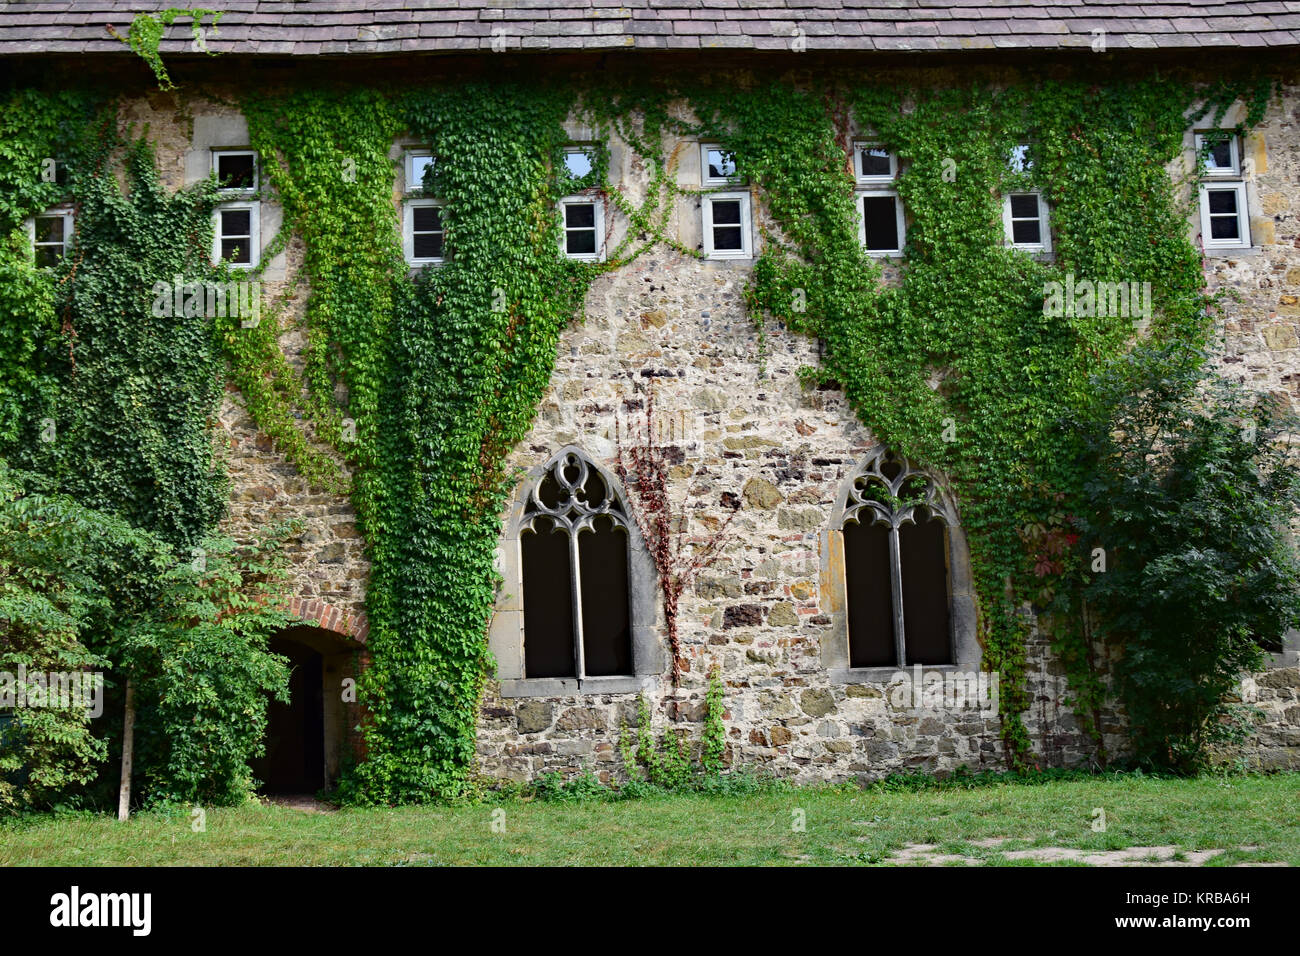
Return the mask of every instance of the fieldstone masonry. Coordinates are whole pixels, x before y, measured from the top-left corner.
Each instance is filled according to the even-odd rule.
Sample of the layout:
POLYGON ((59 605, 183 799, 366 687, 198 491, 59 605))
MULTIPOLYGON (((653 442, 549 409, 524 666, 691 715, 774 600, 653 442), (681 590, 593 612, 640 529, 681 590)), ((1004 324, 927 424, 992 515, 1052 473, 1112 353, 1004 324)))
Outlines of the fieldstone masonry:
MULTIPOLYGON (((725 684, 727 759, 803 781, 875 778, 896 771, 1003 767, 999 719, 973 709, 915 708, 898 693, 899 681, 834 683, 822 663, 821 643, 830 634, 829 586, 821 571, 823 534, 842 483, 874 443, 836 390, 803 387, 798 369, 817 363, 817 343, 779 328, 767 329, 765 361, 742 299, 749 263, 711 263, 660 250, 598 280, 588 295, 585 318, 562 336, 554 376, 531 433, 511 454, 510 465, 530 470, 567 445, 580 446, 594 461, 612 468, 618 418, 638 424, 640 403, 654 390, 661 440, 675 449, 669 494, 688 519, 688 534, 707 538, 736 510, 719 558, 682 598, 679 625, 685 666, 681 687, 674 692, 666 673, 647 680, 645 692, 657 731, 679 725, 698 740, 709 669, 718 665, 725 684)), ((1222 365, 1285 407, 1300 399, 1300 92, 1290 85, 1249 143, 1253 251, 1206 258, 1207 281, 1239 292, 1223 324, 1222 365)), ((304 530, 290 545, 293 597, 334 607, 352 622, 364 611, 367 564, 353 509, 347 498, 313 490, 248 417, 239 394, 227 392, 220 418, 232 489, 228 529, 238 537, 279 517, 301 518, 304 530)), ((481 771, 489 777, 523 780, 554 769, 569 775, 590 768, 607 780, 623 772, 617 745, 622 725, 636 726, 636 693, 527 698, 503 696, 492 681, 482 704, 477 751, 481 771)), ((191 101, 186 123, 166 96, 129 102, 122 121, 148 121, 168 185, 179 186, 196 178, 195 150, 242 145, 239 119, 226 106, 191 101)), ((1030 708, 1024 718, 1042 766, 1076 766, 1091 760, 1092 750, 1069 707, 1065 672, 1036 629, 1028 645, 1030 708)), ((1254 676, 1252 694, 1265 715, 1256 742, 1237 757, 1262 767, 1300 766, 1300 672, 1292 665, 1254 676)), ((286 356, 299 362, 304 340, 295 325, 307 296, 302 287, 279 313, 286 356)), ((301 249, 293 242, 266 282, 266 297, 278 298, 301 268, 301 249)), ((1122 715, 1104 715, 1103 728, 1109 753, 1123 752, 1122 715)), ((684 239, 699 233, 690 208, 679 210, 674 225, 684 239)), ((641 170, 616 154, 610 170, 631 179, 641 170)), ((1294 665, 1294 649, 1276 663, 1294 665)))

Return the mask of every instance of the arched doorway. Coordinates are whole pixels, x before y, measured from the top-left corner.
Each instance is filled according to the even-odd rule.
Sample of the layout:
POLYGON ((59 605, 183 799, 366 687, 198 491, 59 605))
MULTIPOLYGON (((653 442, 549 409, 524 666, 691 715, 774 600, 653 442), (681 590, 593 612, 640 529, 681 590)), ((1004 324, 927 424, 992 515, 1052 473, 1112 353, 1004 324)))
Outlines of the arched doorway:
POLYGON ((268 703, 265 755, 249 764, 260 783, 260 791, 270 795, 313 794, 332 785, 338 777, 346 735, 348 690, 346 680, 356 677, 356 647, 338 634, 313 625, 298 625, 283 630, 269 641, 269 649, 288 658, 290 673, 288 704, 272 699, 268 703))

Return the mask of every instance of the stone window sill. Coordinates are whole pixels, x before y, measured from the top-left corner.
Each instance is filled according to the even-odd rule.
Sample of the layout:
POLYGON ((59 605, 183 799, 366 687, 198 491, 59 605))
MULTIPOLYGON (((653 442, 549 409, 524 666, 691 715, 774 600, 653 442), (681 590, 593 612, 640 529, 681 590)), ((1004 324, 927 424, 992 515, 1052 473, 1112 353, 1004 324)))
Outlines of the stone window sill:
POLYGON ((1243 257, 1256 257, 1264 254, 1264 248, 1257 246, 1238 248, 1216 248, 1212 247, 1203 249, 1203 257, 1207 259, 1229 259, 1243 257))
POLYGON ((646 678, 631 676, 594 677, 581 680, 570 678, 507 679, 500 681, 500 695, 505 698, 536 697, 554 697, 626 693, 635 693, 644 689, 646 678))
MULTIPOLYGON (((841 684, 888 684, 903 678, 913 679, 915 672, 912 665, 905 668, 896 667, 830 668, 827 675, 832 683, 841 684)), ((968 665, 957 664, 941 665, 922 665, 922 674, 937 673, 955 673, 960 671, 979 670, 980 664, 978 662, 968 665)))

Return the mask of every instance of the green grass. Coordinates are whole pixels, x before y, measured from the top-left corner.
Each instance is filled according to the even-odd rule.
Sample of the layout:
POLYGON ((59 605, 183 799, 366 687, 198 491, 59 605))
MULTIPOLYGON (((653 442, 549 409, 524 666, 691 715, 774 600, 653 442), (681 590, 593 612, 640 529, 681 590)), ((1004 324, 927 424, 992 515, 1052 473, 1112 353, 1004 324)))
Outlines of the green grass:
POLYGON ((938 844, 938 851, 990 863, 1007 863, 1002 851, 1048 846, 1098 850, 1173 845, 1182 853, 1213 848, 1229 851, 1209 863, 1274 862, 1300 865, 1300 774, 1174 779, 1128 776, 985 784, 940 789, 816 787, 767 787, 741 795, 661 795, 628 800, 527 801, 516 799, 467 806, 348 810, 316 814, 258 803, 206 811, 206 832, 192 832, 188 812, 139 814, 123 825, 106 815, 83 813, 25 817, 0 823, 0 865, 432 865, 436 864, 761 865, 882 863, 906 844, 938 844), (1096 806, 1106 810, 1107 832, 1091 830, 1096 806), (504 832, 493 832, 494 811, 504 811, 504 832), (992 837, 1007 840, 993 847, 977 844, 992 837), (792 828, 802 810, 804 833, 792 828))

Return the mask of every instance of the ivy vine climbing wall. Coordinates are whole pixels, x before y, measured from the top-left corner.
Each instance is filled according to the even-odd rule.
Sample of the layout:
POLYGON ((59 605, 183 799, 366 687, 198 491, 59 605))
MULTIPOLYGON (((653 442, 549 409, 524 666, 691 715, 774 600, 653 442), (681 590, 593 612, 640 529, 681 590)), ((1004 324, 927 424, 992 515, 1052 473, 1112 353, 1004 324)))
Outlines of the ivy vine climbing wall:
MULTIPOLYGON (((297 235, 304 245, 306 364, 300 374, 280 354, 277 323, 216 325, 215 339, 254 418, 313 483, 352 494, 369 547, 370 666, 361 683, 368 757, 343 784, 354 800, 388 803, 456 796, 473 762, 479 698, 490 668, 485 637, 497 585, 494 560, 505 499, 516 477, 505 465, 511 449, 527 435, 551 379, 560 333, 581 314, 591 280, 657 246, 694 256, 668 229, 672 209, 690 192, 676 185, 669 143, 703 136, 727 145, 763 206, 764 237, 746 297, 757 324, 779 322, 821 340, 825 357, 805 378, 841 388, 864 426, 903 455, 946 476, 961 503, 980 606, 986 666, 1002 674, 1004 742, 1013 764, 1026 755, 1024 661, 1028 603, 1041 602, 1045 582, 1034 572, 1035 533, 1071 507, 1086 479, 1061 420, 1088 410, 1088 371, 1127 348, 1134 327, 1094 316, 1047 317, 1043 285, 1066 274, 1153 284, 1155 337, 1205 345, 1211 312, 1168 164, 1178 156, 1192 103, 1211 111, 1242 97, 1250 106, 1243 128, 1260 120, 1270 88, 1267 83, 1204 91, 1158 79, 1106 86, 1078 83, 1004 89, 887 89, 831 78, 807 88, 783 83, 676 88, 666 83, 568 86, 485 81, 388 92, 355 88, 258 93, 240 103, 269 186, 284 210, 284 228, 262 255, 265 262, 297 235), (907 256, 898 281, 889 284, 859 243, 848 144, 867 128, 901 158, 898 189, 909 215, 907 256), (412 276, 401 256, 391 153, 403 133, 436 157, 425 190, 443 200, 447 262, 412 276), (580 188, 598 188, 631 228, 602 264, 563 258, 556 200, 580 188), (608 153, 597 147, 593 172, 576 182, 565 173, 566 120, 586 121, 598 142, 618 137, 651 168, 645 197, 635 202, 607 181, 608 153), (1001 193, 1041 188, 1051 204, 1055 258, 1046 262, 1002 245, 1001 193), (1034 166, 1017 173, 1006 162, 1014 145, 1032 142, 1034 166), (692 120, 669 107, 689 103, 692 120)), ((161 501, 178 542, 210 524, 223 492, 219 471, 200 472, 203 428, 181 432, 188 497, 161 501)), ((24 287, 49 339, 58 341, 53 291, 27 270, 2 295, 24 287)), ((192 409, 208 409, 215 393, 210 364, 172 370, 192 409)), ((1077 634, 1062 626, 1059 638, 1080 700, 1096 692, 1077 634)), ((188 259, 211 238, 201 221, 213 197, 197 191, 181 200, 194 218, 176 255, 188 259)), ((7 228, 54 197, 15 181, 6 193, 7 228)), ((16 367, 31 369, 32 334, 10 324, 3 330, 16 367)), ((40 369, 14 381, 23 403, 42 401, 40 369)), ((3 406, 0 427, 10 435, 32 416, 3 406)), ((67 116, 47 123, 85 123, 80 101, 66 100, 67 116)), ((148 230, 148 218, 121 207, 126 230, 148 230)), ((147 158, 136 152, 129 161, 148 196, 147 158)), ((84 175, 112 178, 105 167, 90 164, 84 175)))

